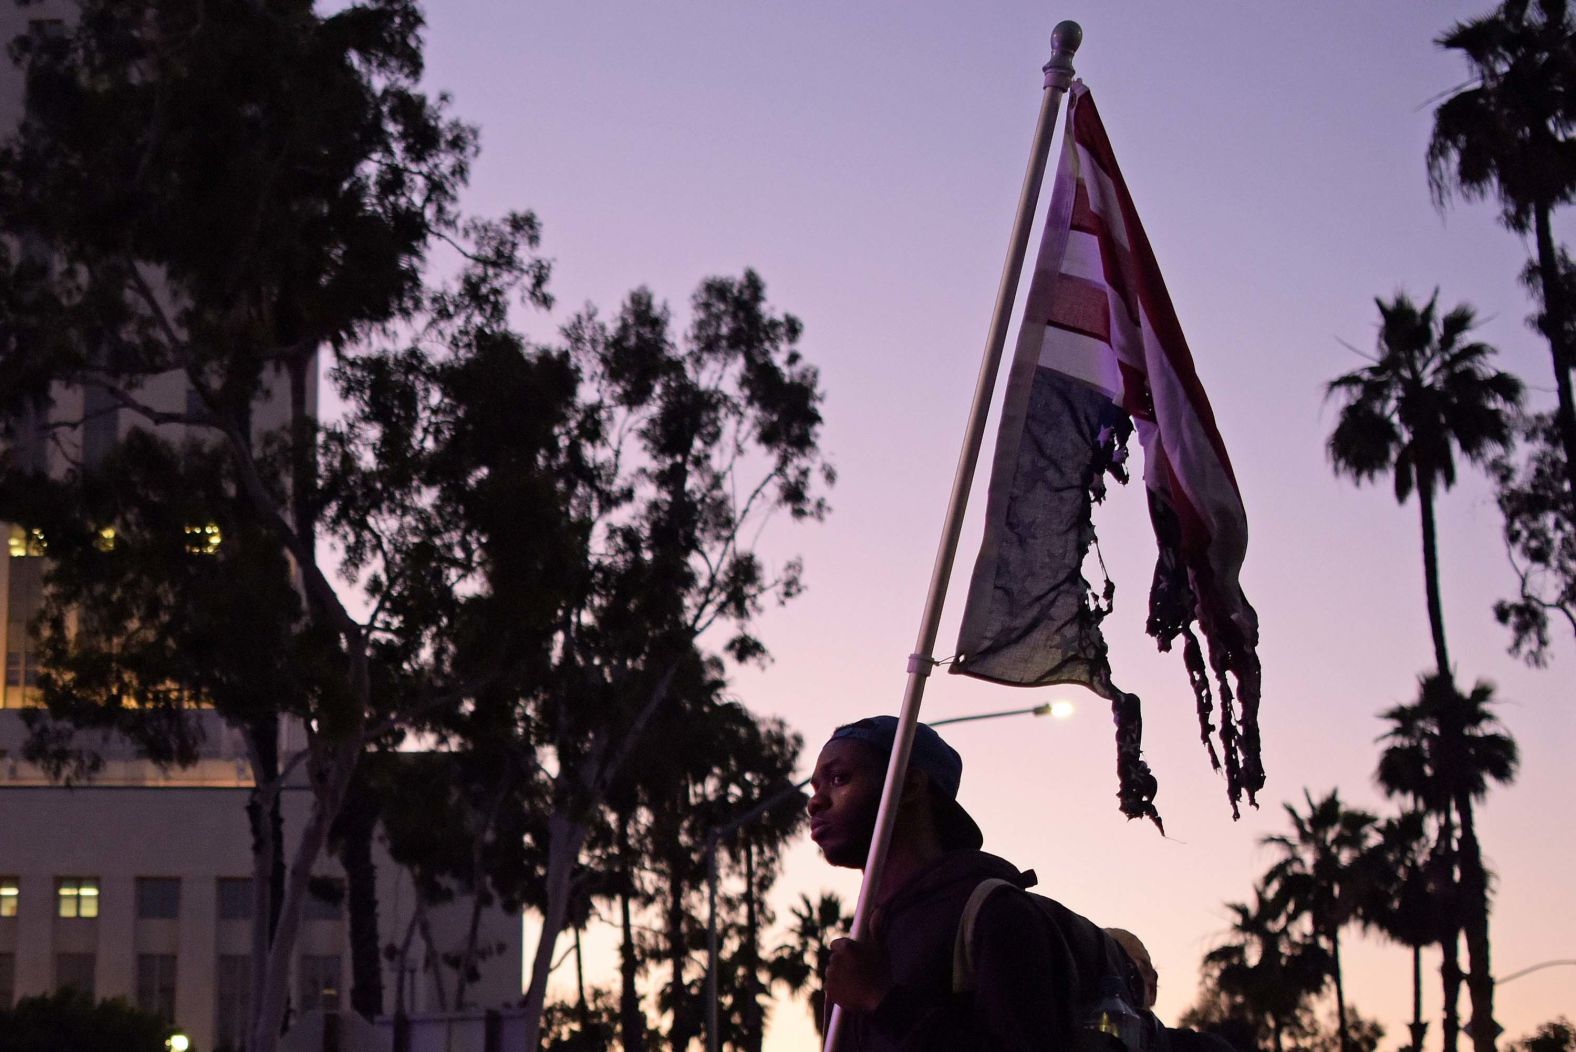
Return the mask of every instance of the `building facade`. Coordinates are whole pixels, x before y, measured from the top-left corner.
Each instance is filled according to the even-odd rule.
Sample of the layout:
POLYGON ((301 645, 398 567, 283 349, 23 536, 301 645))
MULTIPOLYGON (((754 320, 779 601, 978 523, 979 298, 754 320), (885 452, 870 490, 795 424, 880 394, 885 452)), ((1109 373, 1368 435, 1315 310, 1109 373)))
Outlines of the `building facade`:
MULTIPOLYGON (((210 712, 201 715, 202 743, 196 764, 168 770, 147 762, 125 741, 103 735, 92 744, 104 763, 90 779, 72 786, 57 784, 24 758, 25 712, 37 703, 39 660, 32 624, 40 611, 48 557, 47 537, 1 521, 0 610, 4 615, 3 676, 0 680, 0 1006, 70 986, 98 999, 121 998, 170 1020, 202 1051, 241 1048, 252 989, 252 835, 246 808, 254 784, 244 740, 210 712)), ((379 834, 374 841, 385 1008, 424 1014, 452 1007, 456 972, 442 957, 456 957, 469 936, 473 900, 462 896, 444 905, 419 907, 410 875, 391 860, 379 834)), ((54 474, 100 463, 132 427, 151 427, 99 392, 56 388, 38 419, 21 419, 9 456, 36 471, 54 474), (81 421, 78 427, 45 431, 46 419, 81 421)), ((350 957, 342 868, 326 854, 314 869, 314 887, 291 964, 290 997, 293 1018, 349 1008, 350 957)), ((467 985, 470 1008, 510 1008, 521 1001, 521 918, 490 905, 480 913, 478 976, 467 985)), ((53 30, 71 9, 59 0, 28 4, 0 3, 0 41, 53 30)), ((137 394, 154 409, 191 410, 196 394, 181 373, 152 377, 137 394)), ((268 376, 250 422, 258 434, 282 427, 290 410, 284 375, 268 376)), ((0 52, 0 137, 10 134, 25 111, 23 76, 0 52)), ((286 786, 281 795, 287 849, 311 809, 310 789, 300 782, 286 786)), ((225 543, 211 523, 187 524, 189 549, 225 543)), ((305 744, 299 727, 284 723, 280 754, 286 758, 305 744)), ((185 437, 179 426, 166 425, 157 431, 175 442, 185 437)), ((311 384, 306 411, 316 414, 316 387, 311 384)))
MULTIPOLYGON (((95 782, 71 787, 52 784, 34 767, 18 760, 19 714, 0 713, 0 939, 0 1005, 70 986, 99 999, 117 997, 167 1018, 203 1050, 242 1048, 251 990, 252 862, 245 761, 220 740, 194 768, 165 772, 127 755, 110 761, 95 782)), ((455 973, 428 950, 456 955, 466 938, 472 904, 467 897, 422 911, 426 935, 410 939, 417 904, 412 879, 389 858, 378 837, 374 842, 381 946, 385 948, 383 982, 386 1011, 399 1000, 410 1014, 435 1012, 452 1004, 455 973)), ((310 895, 293 962, 290 990, 293 1013, 349 1009, 350 937, 342 897, 310 895)), ((519 917, 491 907, 484 910, 478 944, 485 951, 466 999, 471 1006, 506 1009, 520 1002, 522 935, 519 917)), ((309 790, 299 784, 283 791, 285 830, 299 829, 310 806, 309 790)), ((343 889, 343 870, 327 855, 316 868, 318 889, 343 889)))

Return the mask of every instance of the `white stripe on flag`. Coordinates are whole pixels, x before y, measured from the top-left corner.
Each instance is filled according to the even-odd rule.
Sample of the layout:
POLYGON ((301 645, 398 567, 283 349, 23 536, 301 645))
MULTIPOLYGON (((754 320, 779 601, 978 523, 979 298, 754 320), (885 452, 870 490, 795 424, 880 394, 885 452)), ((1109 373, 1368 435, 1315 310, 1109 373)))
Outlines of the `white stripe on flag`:
POLYGON ((1120 405, 1123 387, 1118 364, 1108 344, 1093 337, 1052 326, 1046 326, 1038 361, 1040 366, 1051 369, 1100 390, 1120 405))

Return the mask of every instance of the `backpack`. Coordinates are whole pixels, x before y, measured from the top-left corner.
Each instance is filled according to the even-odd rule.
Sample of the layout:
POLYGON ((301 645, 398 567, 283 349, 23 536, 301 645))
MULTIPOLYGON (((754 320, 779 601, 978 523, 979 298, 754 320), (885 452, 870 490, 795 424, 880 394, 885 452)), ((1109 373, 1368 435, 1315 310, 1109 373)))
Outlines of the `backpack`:
MULTIPOLYGON (((1143 1004, 1143 984, 1135 965, 1117 943, 1092 921, 1047 897, 1023 890, 1066 949, 1077 989, 1072 1000, 1079 1027, 1072 1047, 1079 1052, 1161 1052, 1158 1026, 1143 1004), (1142 1025, 1142 1036, 1135 1040, 1125 1040, 1093 1027, 1089 1020, 1112 993, 1142 1025)), ((979 912, 990 895, 1001 888, 1018 888, 1013 882, 989 877, 975 888, 963 909, 954 946, 953 991, 959 993, 974 989, 973 931, 979 912)))

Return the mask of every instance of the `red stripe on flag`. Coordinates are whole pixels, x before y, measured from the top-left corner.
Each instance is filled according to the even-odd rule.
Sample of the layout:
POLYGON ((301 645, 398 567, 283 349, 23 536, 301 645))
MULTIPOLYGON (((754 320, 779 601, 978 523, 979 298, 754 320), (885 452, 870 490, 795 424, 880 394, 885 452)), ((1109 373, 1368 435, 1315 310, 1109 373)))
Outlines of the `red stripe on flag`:
POLYGON ((1106 287, 1079 277, 1063 274, 1056 285, 1054 299, 1048 306, 1047 324, 1082 334, 1110 345, 1110 308, 1109 293, 1106 287))
POLYGON ((1153 251, 1137 215, 1104 128, 1093 105, 1092 96, 1086 93, 1074 109, 1073 118, 1076 142, 1085 149, 1115 187, 1134 263, 1137 293, 1163 352, 1183 386, 1191 406, 1234 489, 1239 488, 1208 399, 1197 376, 1192 357, 1154 258, 1153 251))
POLYGON ((1122 304, 1130 322, 1135 326, 1139 323, 1138 300, 1133 291, 1137 286, 1137 268, 1131 256, 1109 230, 1106 221, 1093 210, 1085 181, 1080 177, 1075 187, 1071 229, 1094 237, 1098 242, 1103 274, 1109 287, 1122 304))

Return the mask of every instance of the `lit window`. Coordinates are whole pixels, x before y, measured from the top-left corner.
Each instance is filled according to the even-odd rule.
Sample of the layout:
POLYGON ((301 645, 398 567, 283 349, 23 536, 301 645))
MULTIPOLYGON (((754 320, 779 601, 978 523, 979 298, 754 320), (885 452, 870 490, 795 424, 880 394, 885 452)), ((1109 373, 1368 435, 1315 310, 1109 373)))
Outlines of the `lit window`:
POLYGON ((220 528, 215 522, 202 525, 189 525, 185 527, 185 547, 188 554, 201 555, 215 555, 219 550, 222 540, 220 528))
POLYGON ((8 537, 8 552, 11 558, 41 557, 46 553, 47 547, 43 532, 35 527, 26 529, 17 525, 11 525, 8 537))
POLYGON ((59 882, 57 896, 59 917, 88 919, 97 917, 99 913, 99 886, 97 878, 62 878, 59 882))
POLYGON ((19 900, 19 883, 17 877, 0 877, 0 918, 17 916, 19 900))
POLYGON ((117 530, 113 527, 103 527, 97 531, 93 543, 95 550, 102 552, 110 552, 115 550, 118 542, 117 530))

